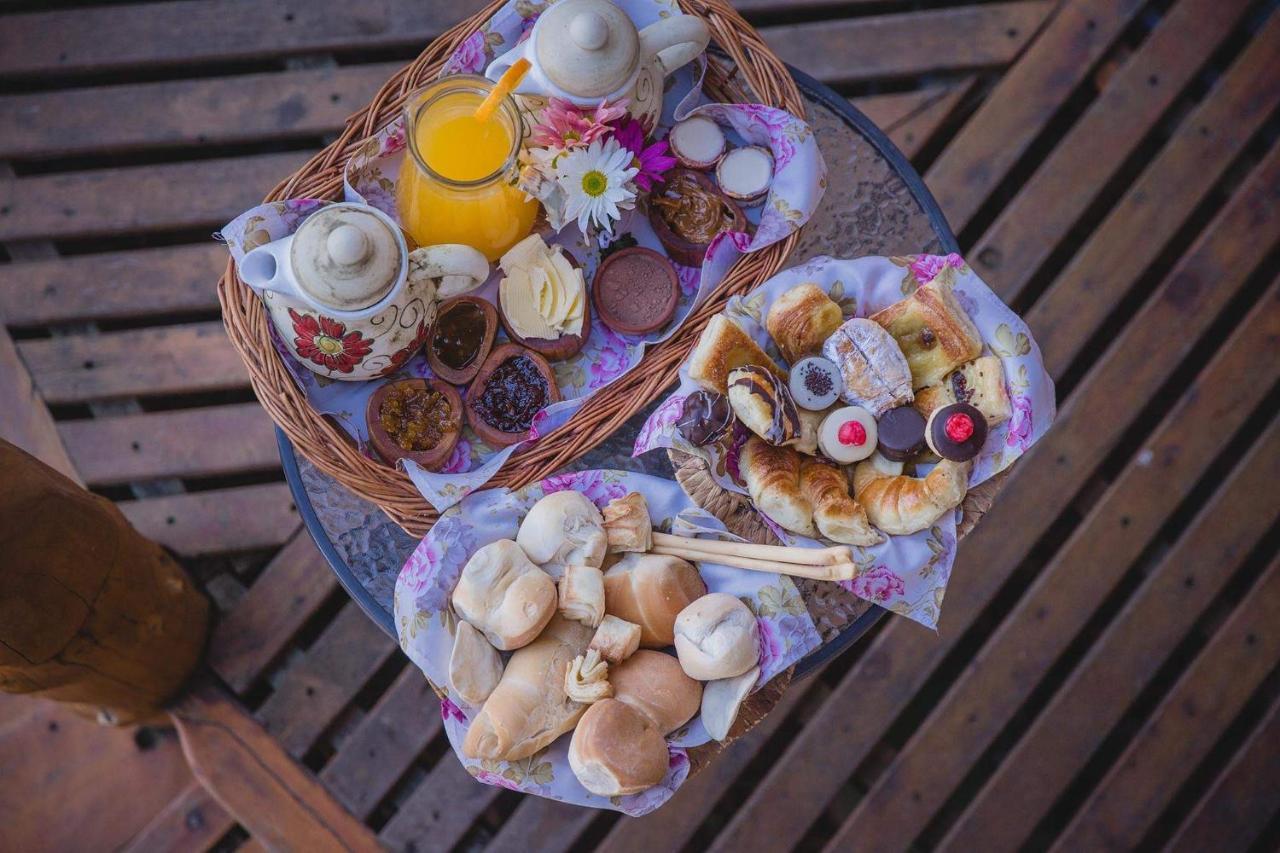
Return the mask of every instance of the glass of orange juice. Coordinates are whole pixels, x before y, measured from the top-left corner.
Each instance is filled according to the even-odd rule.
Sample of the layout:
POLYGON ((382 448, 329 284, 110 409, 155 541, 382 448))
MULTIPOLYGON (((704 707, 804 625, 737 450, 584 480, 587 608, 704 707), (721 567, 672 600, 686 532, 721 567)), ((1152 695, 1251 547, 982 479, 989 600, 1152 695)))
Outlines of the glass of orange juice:
POLYGON ((478 120, 474 113, 495 84, 485 78, 472 75, 449 76, 423 89, 409 99, 404 114, 409 157, 404 160, 396 187, 398 214, 403 227, 420 247, 452 242, 472 246, 494 261, 531 232, 539 204, 515 186, 524 132, 522 116, 512 97, 506 96, 486 120, 478 120))

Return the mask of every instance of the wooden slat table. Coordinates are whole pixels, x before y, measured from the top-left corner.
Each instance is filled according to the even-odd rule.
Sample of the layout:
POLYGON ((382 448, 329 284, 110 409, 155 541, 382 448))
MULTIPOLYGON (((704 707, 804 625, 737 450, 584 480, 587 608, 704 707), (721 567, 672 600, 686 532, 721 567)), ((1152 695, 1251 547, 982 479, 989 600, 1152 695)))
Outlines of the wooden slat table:
MULTIPOLYGON (((141 530, 179 552, 220 609, 208 670, 265 729, 263 760, 318 780, 326 816, 336 804, 392 849, 948 849, 1272 850, 1280 846, 1280 641, 1276 481, 1280 463, 1280 14, 1273 0, 740 0, 738 5, 786 60, 836 87, 879 125, 925 177, 971 265, 1030 322, 1060 391, 1059 424, 1015 469, 996 505, 960 550, 938 634, 890 619, 789 693, 776 711, 658 813, 638 820, 584 812, 474 783, 448 753, 426 682, 343 589, 305 530, 277 458, 274 435, 221 331, 213 285, 225 255, 207 236, 325 143, 386 76, 480 0, 43 2, 3 0, 0 16, 0 431, 116 501, 141 530)), ((173 738, 162 731, 80 733, 33 712, 0 724, 0 779, 25 781, 60 826, 45 832, 0 796, 0 849, 73 849, 84 838, 110 839, 135 851, 264 849, 279 837, 252 833, 195 781, 173 770, 173 738), (117 786, 90 783, 109 762, 148 792, 117 809, 117 786)), ((819 216, 814 231, 838 235, 845 256, 885 250, 878 238, 911 220, 910 195, 859 168, 823 134, 833 172, 860 185, 857 201, 819 216)), ((380 595, 410 542, 358 504, 332 497, 324 506, 335 545, 380 595)), ((249 825, 306 811, 255 805, 240 814, 249 825)), ((312 494, 336 494, 303 465, 312 494)))

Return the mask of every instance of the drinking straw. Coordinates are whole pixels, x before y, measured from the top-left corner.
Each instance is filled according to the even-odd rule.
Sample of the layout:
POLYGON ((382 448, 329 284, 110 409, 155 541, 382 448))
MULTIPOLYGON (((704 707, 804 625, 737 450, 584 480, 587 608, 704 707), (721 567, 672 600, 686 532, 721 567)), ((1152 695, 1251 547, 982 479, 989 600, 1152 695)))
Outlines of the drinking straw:
POLYGON ((530 60, 521 57, 506 70, 487 96, 478 107, 474 114, 476 120, 483 123, 488 121, 502 99, 511 94, 518 85, 531 66, 530 60))

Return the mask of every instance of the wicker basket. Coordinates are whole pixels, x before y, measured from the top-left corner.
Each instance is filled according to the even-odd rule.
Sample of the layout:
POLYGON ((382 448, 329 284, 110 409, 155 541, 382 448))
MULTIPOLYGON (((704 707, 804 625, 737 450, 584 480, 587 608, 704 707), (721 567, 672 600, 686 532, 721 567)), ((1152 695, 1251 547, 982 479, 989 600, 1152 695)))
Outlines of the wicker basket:
MULTIPOLYGON (((348 489, 379 506, 411 535, 422 536, 438 516, 403 472, 361 455, 345 433, 312 410, 271 345, 266 313, 256 294, 240 280, 230 261, 217 287, 228 335, 244 361, 258 400, 301 453, 348 489)), ((799 236, 794 235, 740 259, 711 296, 672 337, 647 349, 641 365, 602 389, 564 425, 508 460, 487 486, 516 488, 547 476, 592 449, 675 380, 681 362, 710 317, 721 310, 729 297, 751 289, 779 270, 799 236)), ((434 78, 452 51, 506 2, 496 1, 439 37, 413 62, 390 79, 366 108, 349 118, 341 136, 271 192, 266 201, 296 197, 339 198, 344 165, 365 140, 396 117, 409 94, 434 78)), ((714 43, 728 59, 711 61, 705 85, 713 97, 726 101, 766 103, 803 116, 804 101, 783 63, 726 0, 680 0, 684 11, 706 21, 714 43)))

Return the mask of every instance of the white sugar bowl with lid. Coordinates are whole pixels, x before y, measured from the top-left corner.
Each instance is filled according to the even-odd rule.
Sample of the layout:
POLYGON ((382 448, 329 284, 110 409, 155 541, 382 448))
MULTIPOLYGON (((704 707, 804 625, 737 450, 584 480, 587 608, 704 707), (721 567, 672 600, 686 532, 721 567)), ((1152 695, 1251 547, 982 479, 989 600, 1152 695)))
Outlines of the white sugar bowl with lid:
POLYGON ((661 116, 664 78, 700 55, 710 42, 710 32, 701 18, 680 14, 664 18, 640 30, 625 11, 609 0, 558 0, 539 16, 528 39, 489 64, 485 76, 495 81, 520 58, 527 58, 532 66, 515 92, 522 96, 545 99, 557 96, 584 108, 594 108, 603 100, 613 103, 628 98, 630 113, 652 131, 661 116))
POLYGON ((240 278, 259 294, 283 343, 298 362, 324 377, 341 380, 365 380, 394 373, 422 347, 435 314, 441 283, 457 293, 481 285, 490 273, 487 261, 479 251, 464 245, 440 245, 409 252, 404 235, 394 220, 375 208, 359 203, 335 203, 322 208, 306 220, 295 233, 252 250, 239 262, 240 278))

